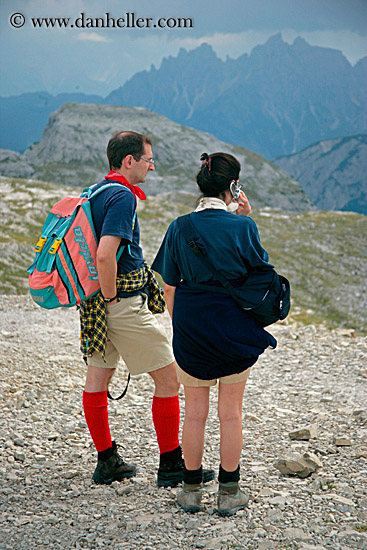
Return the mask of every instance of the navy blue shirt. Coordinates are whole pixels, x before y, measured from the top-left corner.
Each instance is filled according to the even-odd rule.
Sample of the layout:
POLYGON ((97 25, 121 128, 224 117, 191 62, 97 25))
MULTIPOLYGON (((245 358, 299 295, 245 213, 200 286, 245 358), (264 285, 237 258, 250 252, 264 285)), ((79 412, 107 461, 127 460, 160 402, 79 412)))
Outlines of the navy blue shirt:
MULTIPOLYGON (((126 187, 121 184, 105 190, 90 200, 93 220, 98 239, 105 235, 109 235, 121 237, 122 241, 119 247, 124 246, 124 249, 118 261, 117 274, 125 274, 131 271, 142 268, 145 264, 142 250, 139 244, 140 240, 140 233, 138 219, 136 213, 136 198, 132 192, 126 187)), ((131 292, 127 293, 118 293, 122 296, 126 295, 131 296, 140 292, 131 292)), ((94 188, 97 189, 108 182, 103 181, 94 188)))
MULTIPOLYGON (((191 214, 192 222, 206 245, 209 256, 216 269, 221 271, 229 280, 246 276, 248 268, 260 267, 265 265, 270 266, 268 253, 261 245, 257 227, 254 221, 249 216, 240 216, 221 209, 207 209, 191 214)), ((214 280, 214 276, 192 252, 178 228, 176 219, 170 225, 151 268, 160 273, 166 284, 177 287, 181 280, 194 283, 206 283, 214 280)))

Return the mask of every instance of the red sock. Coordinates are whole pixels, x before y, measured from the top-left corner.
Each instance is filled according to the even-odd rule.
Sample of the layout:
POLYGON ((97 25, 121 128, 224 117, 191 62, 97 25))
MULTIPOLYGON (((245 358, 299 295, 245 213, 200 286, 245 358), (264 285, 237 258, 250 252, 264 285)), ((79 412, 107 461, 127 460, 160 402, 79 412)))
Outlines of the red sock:
POLYGON ((153 397, 152 410, 153 421, 157 436, 158 443, 161 454, 176 449, 179 445, 179 427, 180 417, 179 398, 178 395, 173 397, 153 397))
POLYGON ((85 417, 91 437, 98 452, 101 452, 111 447, 112 443, 108 419, 108 408, 107 391, 95 392, 87 392, 83 391, 83 404, 85 417))

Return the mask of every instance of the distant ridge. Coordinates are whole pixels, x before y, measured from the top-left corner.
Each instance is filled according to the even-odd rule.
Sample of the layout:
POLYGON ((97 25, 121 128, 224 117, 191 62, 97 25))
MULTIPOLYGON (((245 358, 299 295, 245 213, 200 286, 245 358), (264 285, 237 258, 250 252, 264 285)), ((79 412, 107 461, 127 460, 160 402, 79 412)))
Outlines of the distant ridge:
POLYGON ((34 142, 39 140, 50 114, 66 102, 76 102, 143 107, 164 115, 175 121, 215 135, 218 139, 253 150, 269 159, 299 151, 317 141, 367 132, 367 57, 363 58, 353 68, 339 50, 308 45, 304 39, 298 38, 289 46, 279 34, 270 38, 265 44, 255 47, 250 55, 244 54, 237 59, 222 61, 207 43, 191 51, 181 50, 177 56, 165 58, 159 68, 140 72, 106 98, 81 94, 60 94, 54 97, 44 92, 0 99, 2 133, 0 147, 22 152, 34 142))
POLYGON ((282 168, 299 182, 306 193, 318 208, 326 210, 337 210, 352 211, 367 215, 367 135, 357 135, 352 137, 333 139, 319 142, 310 146, 296 154, 275 159, 275 163, 282 168))
POLYGON ((80 93, 65 93, 54 96, 44 91, 22 94, 21 95, 4 98, 0 96, 0 113, 1 119, 0 148, 14 150, 12 151, 22 152, 31 145, 41 139, 42 133, 48 121, 49 115, 63 104, 67 102, 76 102, 100 104, 104 102, 103 98, 96 95, 88 95, 80 93))
POLYGON ((281 155, 294 153, 319 140, 367 132, 367 56, 353 67, 340 51, 311 45, 299 37, 290 45, 282 40, 281 34, 276 34, 265 43, 254 48, 250 55, 245 54, 234 60, 221 61, 207 43, 191 51, 181 50, 177 56, 164 59, 160 68, 139 72, 120 88, 109 95, 105 100, 111 104, 142 106, 164 115, 176 121, 210 133, 228 142, 237 144, 255 151, 270 159, 281 155))

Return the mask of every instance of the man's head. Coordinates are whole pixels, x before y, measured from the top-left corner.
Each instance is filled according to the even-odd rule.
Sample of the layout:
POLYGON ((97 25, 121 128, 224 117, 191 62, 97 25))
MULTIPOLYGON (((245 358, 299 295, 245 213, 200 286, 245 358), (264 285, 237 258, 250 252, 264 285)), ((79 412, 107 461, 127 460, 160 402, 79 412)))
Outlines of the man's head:
POLYGON ((144 182, 148 171, 154 170, 154 165, 151 145, 152 145, 151 139, 145 135, 130 131, 123 131, 114 133, 107 146, 107 155, 111 169, 123 175, 133 185, 144 182))

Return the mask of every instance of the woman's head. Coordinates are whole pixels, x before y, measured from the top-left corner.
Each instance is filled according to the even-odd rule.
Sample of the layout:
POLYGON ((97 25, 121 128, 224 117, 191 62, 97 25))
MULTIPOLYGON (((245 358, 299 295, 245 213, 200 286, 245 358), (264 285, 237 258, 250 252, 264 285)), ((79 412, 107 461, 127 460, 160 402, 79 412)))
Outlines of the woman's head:
POLYGON ((205 152, 201 156, 202 165, 200 170, 197 175, 197 183, 204 196, 213 197, 219 197, 225 193, 230 187, 232 180, 237 181, 239 177, 241 166, 237 159, 231 154, 220 152, 209 155, 205 152))

